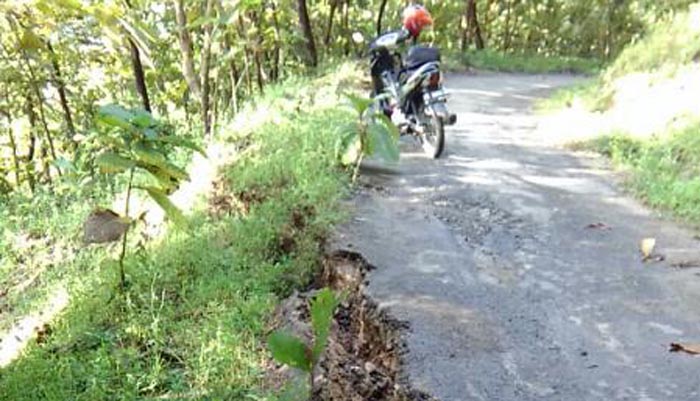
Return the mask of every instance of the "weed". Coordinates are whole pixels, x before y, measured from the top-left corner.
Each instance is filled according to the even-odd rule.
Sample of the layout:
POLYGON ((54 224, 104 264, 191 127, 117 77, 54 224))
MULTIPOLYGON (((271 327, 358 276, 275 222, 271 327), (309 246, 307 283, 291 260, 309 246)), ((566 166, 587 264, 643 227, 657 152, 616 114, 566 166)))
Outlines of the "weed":
POLYGON ((308 375, 308 389, 301 386, 291 391, 289 397, 300 400, 308 399, 310 395, 314 393, 315 385, 315 373, 321 356, 326 348, 335 311, 340 302, 339 298, 327 287, 318 292, 310 304, 310 312, 313 331, 313 340, 312 344, 306 344, 303 339, 281 330, 273 332, 268 338, 268 345, 273 356, 278 362, 300 370, 308 375))
POLYGON ((628 187, 648 204, 671 212, 677 216, 695 224, 700 223, 700 164, 700 121, 678 131, 672 131, 664 135, 645 139, 633 138, 622 133, 614 133, 577 145, 578 148, 594 150, 612 159, 617 165, 627 169, 630 173, 627 181, 628 187))

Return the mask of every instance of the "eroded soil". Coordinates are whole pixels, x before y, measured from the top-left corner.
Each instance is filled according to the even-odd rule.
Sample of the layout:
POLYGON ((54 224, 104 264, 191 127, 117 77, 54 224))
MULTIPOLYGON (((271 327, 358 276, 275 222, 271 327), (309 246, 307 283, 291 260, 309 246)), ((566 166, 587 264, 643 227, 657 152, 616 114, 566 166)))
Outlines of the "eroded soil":
MULTIPOLYGON (((328 346, 315 373, 316 388, 312 399, 316 401, 426 401, 434 399, 424 393, 414 390, 407 382, 402 373, 402 356, 406 349, 401 332, 407 328, 406 324, 390 317, 377 306, 365 293, 366 274, 372 268, 360 254, 344 251, 337 251, 325 258, 324 269, 311 290, 293 295, 282 303, 276 312, 275 325, 311 342, 312 337, 310 324, 309 303, 318 288, 328 287, 346 296, 336 311, 328 346)), ((273 364, 270 380, 279 389, 282 383, 291 380, 297 373, 285 367, 273 364)))

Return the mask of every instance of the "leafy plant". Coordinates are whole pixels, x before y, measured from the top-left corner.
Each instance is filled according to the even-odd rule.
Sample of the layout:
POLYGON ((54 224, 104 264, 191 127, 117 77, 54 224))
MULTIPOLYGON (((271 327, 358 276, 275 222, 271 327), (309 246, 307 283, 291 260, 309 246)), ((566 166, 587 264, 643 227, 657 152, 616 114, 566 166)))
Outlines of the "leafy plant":
POLYGON ((360 164, 365 156, 370 156, 375 154, 387 162, 397 162, 400 158, 398 144, 399 133, 398 129, 382 111, 379 105, 381 98, 367 99, 350 94, 346 94, 352 108, 356 112, 357 121, 351 122, 340 127, 338 141, 336 147, 336 154, 342 164, 355 167, 353 181, 357 178, 360 164))
MULTIPOLYGON (((204 151, 194 143, 171 134, 167 126, 158 121, 148 112, 138 109, 130 110, 115 104, 100 107, 96 121, 108 129, 97 134, 96 141, 103 150, 95 159, 95 163, 103 174, 117 174, 128 173, 128 177, 124 210, 125 214, 124 219, 128 219, 132 189, 143 189, 164 211, 175 224, 181 227, 186 225, 186 221, 181 211, 169 200, 168 195, 184 180, 188 179, 188 174, 181 168, 170 161, 168 156, 177 148, 188 148, 199 152, 204 155, 204 151), (134 176, 136 172, 141 172, 151 177, 151 185, 134 186, 134 176)), ((122 248, 119 260, 121 289, 125 288, 124 256, 125 258, 128 229, 122 237, 122 248)))
POLYGON ((309 374, 309 384, 308 391, 313 394, 314 386, 314 373, 321 356, 327 345, 334 313, 341 300, 329 288, 323 288, 315 297, 310 305, 310 310, 314 339, 312 344, 306 344, 302 339, 283 331, 275 331, 268 337, 268 345, 275 360, 281 363, 309 374))

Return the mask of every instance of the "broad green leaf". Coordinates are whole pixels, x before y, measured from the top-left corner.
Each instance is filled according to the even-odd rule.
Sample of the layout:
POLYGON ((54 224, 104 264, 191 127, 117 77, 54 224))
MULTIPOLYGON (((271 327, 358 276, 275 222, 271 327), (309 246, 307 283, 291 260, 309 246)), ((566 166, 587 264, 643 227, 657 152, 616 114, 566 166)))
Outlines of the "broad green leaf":
POLYGON ((376 153, 379 157, 388 162, 398 162, 400 155, 398 144, 396 139, 388 128, 384 124, 378 123, 373 123, 368 126, 368 137, 371 149, 372 149, 372 154, 376 153))
POLYGON ((393 123, 389 117, 382 113, 376 113, 375 118, 379 119, 379 123, 383 124, 395 139, 398 140, 400 136, 400 133, 398 127, 393 123))
POLYGON ((173 178, 169 175, 158 169, 153 169, 153 171, 147 170, 150 175, 156 179, 165 193, 169 193, 176 188, 177 181, 173 181, 173 178))
POLYGON ((280 363, 302 370, 306 372, 310 372, 312 367, 312 362, 309 357, 309 349, 301 340, 287 333, 279 331, 274 331, 268 338, 268 346, 275 360, 280 363))
POLYGON ((133 117, 130 120, 130 122, 138 127, 143 129, 152 127, 156 125, 157 121, 153 118, 151 114, 144 110, 139 110, 132 112, 133 117))
POLYGON ((152 165, 159 167, 167 162, 166 157, 161 153, 155 150, 148 147, 142 142, 137 142, 131 147, 138 160, 146 163, 152 165))
POLYGON ((162 189, 153 187, 142 187, 142 189, 146 190, 151 197, 163 210, 168 218, 179 227, 187 227, 187 220, 179 208, 172 203, 166 194, 162 189))
MULTIPOLYGON (((139 163, 154 167, 158 170, 174 178, 179 181, 188 179, 189 177, 185 171, 171 163, 167 159, 163 154, 156 150, 148 147, 143 142, 137 142, 132 148, 133 152, 136 156, 139 163)), ((150 172, 152 170, 147 168, 150 172)))
POLYGON ((361 151, 361 140, 358 123, 350 123, 341 127, 339 130, 340 135, 336 143, 336 158, 344 165, 350 165, 356 162, 359 158, 361 151))
POLYGON ((362 115, 372 104, 374 100, 367 98, 362 98, 352 94, 348 93, 344 95, 351 103, 352 106, 359 115, 362 115))
POLYGON ((160 142, 167 143, 173 145, 177 147, 181 147, 193 150, 201 154, 202 156, 207 157, 207 156, 203 148, 198 145, 192 141, 186 139, 181 137, 173 136, 162 136, 157 139, 160 142))
POLYGON ((324 288, 317 294, 311 304, 310 310, 312 325, 314 332, 315 339, 312 353, 314 362, 316 362, 325 349, 327 344, 334 313, 340 301, 332 291, 328 288, 324 288))
POLYGON ((121 106, 114 104, 110 104, 108 105, 100 106, 97 115, 97 121, 98 121, 107 125, 132 130, 133 128, 131 121, 135 114, 121 106))
POLYGON ((105 152, 96 157, 95 162, 98 167, 99 167, 101 172, 106 173, 120 173, 125 171, 136 166, 136 162, 132 160, 126 158, 116 153, 112 152, 105 152))

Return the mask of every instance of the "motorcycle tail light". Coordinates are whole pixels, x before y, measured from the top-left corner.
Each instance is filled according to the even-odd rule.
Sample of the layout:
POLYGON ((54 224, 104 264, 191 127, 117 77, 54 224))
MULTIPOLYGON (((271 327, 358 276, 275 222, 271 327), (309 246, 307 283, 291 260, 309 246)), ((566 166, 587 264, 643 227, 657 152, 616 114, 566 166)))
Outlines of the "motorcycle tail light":
POLYGON ((428 88, 431 89, 436 90, 434 89, 439 89, 441 81, 441 74, 438 72, 431 74, 428 80, 428 88))

